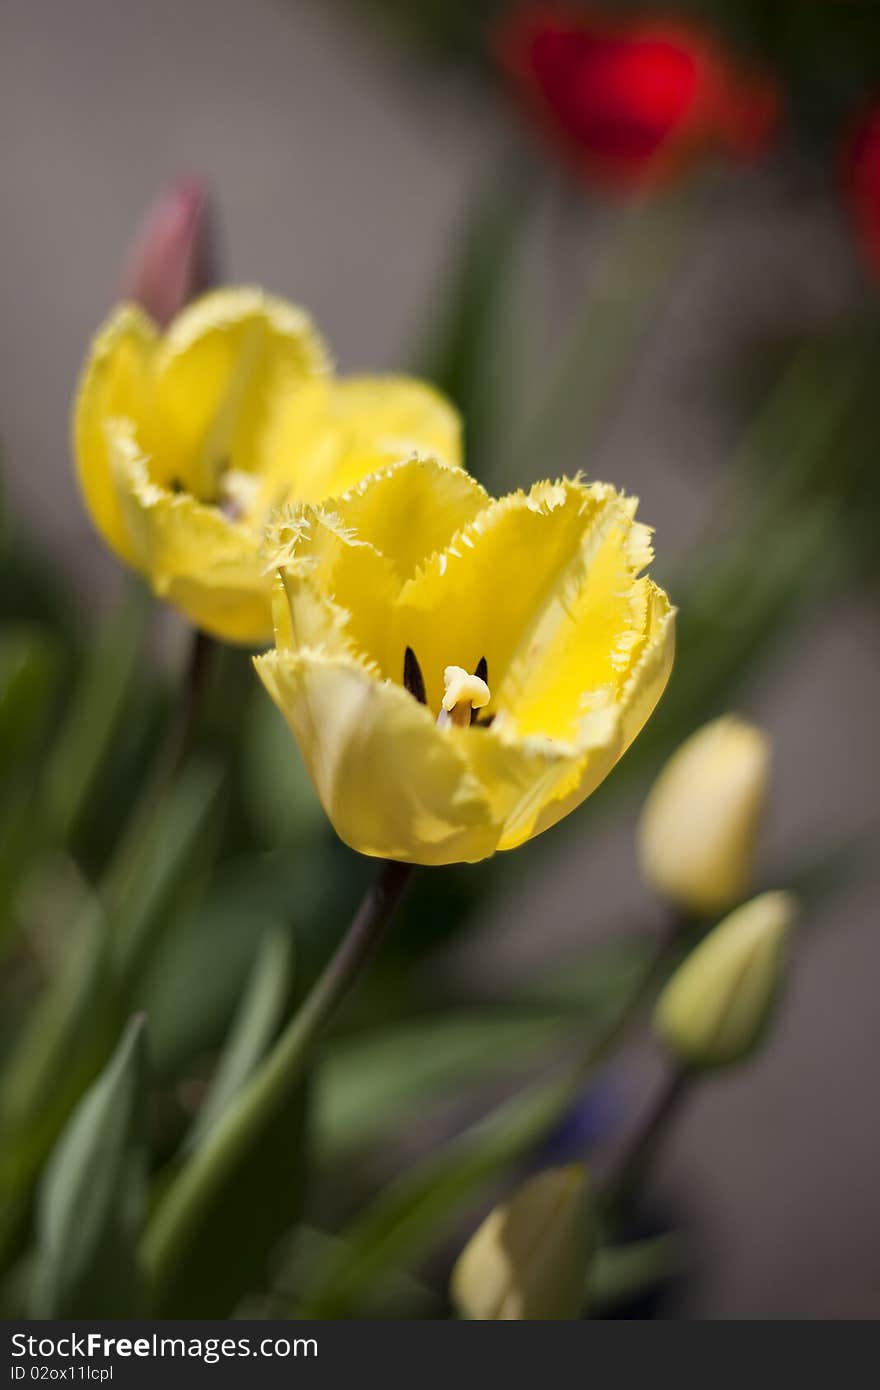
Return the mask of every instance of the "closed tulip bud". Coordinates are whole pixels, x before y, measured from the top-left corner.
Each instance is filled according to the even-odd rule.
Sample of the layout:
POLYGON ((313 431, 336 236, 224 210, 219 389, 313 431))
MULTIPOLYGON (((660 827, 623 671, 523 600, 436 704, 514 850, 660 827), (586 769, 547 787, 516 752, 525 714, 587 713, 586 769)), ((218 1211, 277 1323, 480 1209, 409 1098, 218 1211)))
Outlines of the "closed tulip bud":
POLYGON ((749 1055, 760 1041, 770 1020, 783 976, 787 938, 795 915, 795 900, 786 892, 770 892, 760 895, 731 914, 704 939, 673 975, 659 998, 654 1016, 655 1029, 668 1050, 685 1066, 709 1069, 734 1064, 749 1055))
POLYGON ((151 206, 132 246, 121 281, 121 297, 142 307, 160 327, 166 327, 186 304, 209 288, 215 280, 213 239, 207 186, 204 181, 194 178, 182 178, 171 184, 151 206))
POLYGON ((728 909, 746 894, 752 872, 758 827, 766 798, 770 753, 769 741, 763 731, 730 714, 708 724, 685 741, 661 771, 644 805, 638 832, 639 853, 642 875, 656 891, 685 910, 709 917, 728 909))
POLYGON ((455 1265, 451 1283, 452 1298, 461 1316, 473 1320, 577 1320, 585 1298, 585 1281, 591 1246, 586 1169, 577 1164, 544 1171, 523 1184, 508 1201, 496 1206, 468 1242, 455 1265))

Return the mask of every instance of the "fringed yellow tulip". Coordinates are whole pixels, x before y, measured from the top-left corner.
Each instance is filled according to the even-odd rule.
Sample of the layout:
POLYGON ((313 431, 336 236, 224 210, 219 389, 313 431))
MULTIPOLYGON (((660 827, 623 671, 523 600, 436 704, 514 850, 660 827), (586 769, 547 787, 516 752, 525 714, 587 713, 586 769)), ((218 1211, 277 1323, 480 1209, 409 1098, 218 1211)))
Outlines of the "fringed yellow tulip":
POLYGON ((454 466, 460 462, 459 420, 453 408, 426 385, 400 377, 333 379, 326 349, 305 311, 252 288, 210 292, 178 315, 163 334, 143 312, 128 304, 116 310, 96 337, 79 385, 74 412, 74 445, 80 483, 94 523, 114 551, 129 565, 148 576, 156 593, 180 609, 195 625, 222 639, 260 647, 271 637, 271 583, 261 550, 266 522, 274 509, 295 499, 312 504, 348 489, 372 471, 420 450, 435 453, 454 466))
POLYGON ((291 510, 273 529, 279 573, 275 597, 276 649, 257 659, 257 670, 296 736, 325 810, 342 839, 365 854, 427 865, 479 860, 538 835, 577 807, 605 777, 641 729, 664 689, 672 662, 674 613, 664 592, 640 573, 651 557, 650 532, 634 520, 636 503, 603 484, 545 483, 495 501, 467 474, 430 460, 410 459, 368 478, 326 507, 291 510))

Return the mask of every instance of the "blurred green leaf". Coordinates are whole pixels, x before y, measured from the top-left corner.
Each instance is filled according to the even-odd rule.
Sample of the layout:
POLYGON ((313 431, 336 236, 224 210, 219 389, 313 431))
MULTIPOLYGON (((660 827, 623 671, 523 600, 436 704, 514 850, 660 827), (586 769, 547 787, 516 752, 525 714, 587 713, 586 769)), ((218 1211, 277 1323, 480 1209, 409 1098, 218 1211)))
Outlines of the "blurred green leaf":
POLYGON ((117 1317, 137 1315, 141 1305, 141 1281, 137 1265, 136 1236, 140 1219, 146 1161, 144 1112, 146 1103, 146 1043, 143 1017, 131 1020, 109 1064, 79 1102, 54 1150, 41 1185, 38 1203, 38 1251, 35 1275, 33 1316, 44 1318, 117 1317))
POLYGON ((144 975, 136 1001, 150 1016, 151 1050, 156 1074, 167 1078, 190 1066, 199 1055, 216 1049, 222 1042, 241 998, 260 942, 277 923, 292 918, 298 930, 300 913, 309 909, 302 883, 303 867, 297 858, 261 854, 240 855, 218 867, 204 893, 164 939, 144 975))
POLYGON ((250 819, 261 843, 269 847, 299 845, 324 828, 325 817, 298 748, 282 715, 260 686, 254 686, 245 716, 242 778, 242 792, 250 819))
POLYGON ((84 667, 74 688, 65 719, 44 770, 43 793, 48 819, 58 837, 64 839, 70 835, 96 783, 103 760, 108 756, 118 724, 124 715, 128 694, 140 664, 144 637, 151 609, 151 598, 140 582, 132 582, 124 603, 99 633, 87 654, 84 667))
POLYGON ((44 841, 42 810, 35 786, 33 760, 47 732, 50 716, 58 691, 63 662, 60 644, 48 628, 32 624, 14 623, 0 631, 0 819, 0 945, 5 945, 14 921, 14 903, 23 875, 40 851, 44 841))
POLYGON ((180 893, 192 893, 199 885, 199 873, 212 846, 219 837, 220 792, 225 773, 216 762, 200 757, 186 767, 155 805, 133 854, 123 845, 120 857, 109 868, 103 893, 112 927, 114 969, 123 983, 141 979, 148 961, 154 958, 168 922, 170 903, 180 893))
MULTIPOLYGON (((302 1080, 294 1092, 261 1113, 259 1123, 237 1122, 248 1110, 249 1089, 242 1087, 224 1113, 224 1124, 231 1119, 233 1132, 220 1164, 213 1168, 209 1199, 182 1213, 175 1199, 174 1174, 164 1176, 153 1220, 147 1230, 144 1258, 152 1284, 152 1314, 158 1317, 228 1317, 244 1296, 268 1288, 270 1258, 280 1239, 301 1214, 305 1186, 306 1136, 309 1086, 302 1080), (171 1224, 173 1228, 173 1253, 166 1259, 156 1256, 171 1224)), ((203 1132, 202 1141, 187 1157, 183 1165, 199 1162, 217 1133, 217 1125, 203 1132)))
POLYGON ((254 962, 248 984, 208 1090, 192 1129, 184 1142, 184 1152, 197 1146, 251 1075, 277 1033, 292 989, 294 958, 293 940, 289 929, 281 923, 265 932, 254 962))
POLYGON ((356 1145, 375 1140, 405 1113, 422 1113, 427 1101, 511 1069, 525 1060, 536 1058, 583 1022, 553 1011, 496 1007, 449 1016, 432 1017, 389 1029, 338 1039, 326 1045, 316 1086, 313 1140, 318 1156, 337 1159, 356 1145))
MULTIPOLYGON (((294 1319, 298 1317, 298 1290, 309 1285, 314 1269, 323 1266, 331 1255, 335 1259, 342 1258, 343 1244, 338 1238, 308 1225, 300 1225, 282 1250, 276 1285, 276 1295, 265 1316, 294 1319)), ((363 1309, 363 1316, 369 1320, 394 1320, 432 1318, 441 1314, 443 1300, 438 1297, 437 1291, 413 1276, 391 1269, 371 1287, 363 1309)))
POLYGON ((27 760, 44 731, 47 718, 56 692, 61 663, 57 642, 48 630, 30 624, 16 624, 0 631, 0 776, 7 777, 12 768, 27 760))
MULTIPOLYGON (((262 1111, 259 1123, 241 1125, 234 1134, 219 1180, 212 1187, 210 1204, 200 1206, 194 1220, 188 1221, 172 1261, 164 1266, 164 1277, 154 1289, 154 1312, 176 1316, 228 1316, 243 1297, 268 1287, 268 1260, 283 1234, 300 1214, 305 1176, 305 1130, 308 1088, 303 1081, 284 1102, 262 1111)), ((199 1163, 204 1145, 210 1144, 219 1119, 234 1119, 237 1100, 247 1109, 245 1087, 277 1035, 292 988, 293 952, 290 930, 277 925, 265 933, 242 1004, 233 1024, 208 1096, 179 1157, 161 1179, 158 1205, 161 1218, 164 1198, 179 1171, 194 1160, 199 1163)))
POLYGON ((36 1176, 77 1098, 105 1061, 121 1018, 138 999, 138 980, 164 936, 178 921, 179 900, 197 891, 202 857, 220 781, 219 771, 210 763, 198 763, 186 769, 154 810, 154 821, 135 863, 126 860, 126 875, 113 877, 112 891, 106 888, 84 903, 73 932, 72 946, 22 1031, 1 1082, 0 1111, 5 1136, 0 1162, 0 1250, 14 1248, 36 1176))
POLYGON ((475 1201, 483 1190, 540 1139, 574 1099, 579 1089, 568 1079, 536 1083, 408 1170, 382 1190, 342 1234, 340 1246, 316 1270, 298 1311, 298 1316, 337 1319, 352 1318, 375 1284, 394 1270, 407 1272, 423 1256, 450 1217, 475 1201))
POLYGON ((0 1208, 8 1218, 15 1198, 27 1189, 79 1094, 100 1066, 113 1034, 108 1032, 108 1019, 116 1024, 112 1001, 116 999, 108 961, 106 926, 101 906, 93 897, 80 904, 69 932, 69 942, 62 966, 30 1015, 4 1072, 0 1092, 0 1114, 5 1139, 0 1160, 0 1208))
POLYGON ((682 1239, 677 1233, 659 1236, 615 1246, 604 1246, 597 1250, 589 1270, 587 1302, 588 1310, 593 1316, 599 1316, 612 1311, 628 1301, 650 1292, 669 1279, 681 1274, 687 1265, 682 1239))

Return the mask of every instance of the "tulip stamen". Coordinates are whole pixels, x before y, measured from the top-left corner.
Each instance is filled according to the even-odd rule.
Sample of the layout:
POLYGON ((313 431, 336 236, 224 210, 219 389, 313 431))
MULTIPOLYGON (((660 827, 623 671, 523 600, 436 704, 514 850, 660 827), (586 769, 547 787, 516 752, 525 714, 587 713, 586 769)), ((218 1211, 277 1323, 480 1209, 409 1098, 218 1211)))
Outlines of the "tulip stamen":
POLYGON ((412 648, 407 646, 404 657, 403 680, 404 687, 420 704, 427 704, 427 699, 425 683, 419 662, 412 648))

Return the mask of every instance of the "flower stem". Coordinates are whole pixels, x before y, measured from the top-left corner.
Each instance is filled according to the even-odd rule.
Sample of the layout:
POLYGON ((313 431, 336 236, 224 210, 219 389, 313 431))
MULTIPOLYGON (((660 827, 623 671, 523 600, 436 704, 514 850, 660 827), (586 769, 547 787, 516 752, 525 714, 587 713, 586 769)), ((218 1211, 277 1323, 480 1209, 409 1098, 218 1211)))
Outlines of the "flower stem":
POLYGON ((167 1286, 178 1278, 183 1264, 222 1205, 226 1187, 271 1129, 274 1120, 296 1094, 315 1044, 319 1041, 333 1015, 377 954, 414 872, 412 865, 386 861, 333 955, 276 1044, 168 1188, 145 1234, 144 1260, 152 1282, 156 1311, 161 1311, 167 1286))
POLYGON ((160 776, 164 779, 170 779, 178 772, 191 748, 197 728, 210 672, 217 646, 213 639, 197 628, 193 633, 181 690, 175 713, 166 736, 166 742, 160 765, 160 776))
POLYGON ((683 1068, 677 1067, 670 1070, 644 1117, 621 1153, 604 1188, 603 1200, 610 1207, 619 1206, 629 1195, 635 1184, 655 1157, 660 1145, 691 1089, 691 1073, 683 1068))

